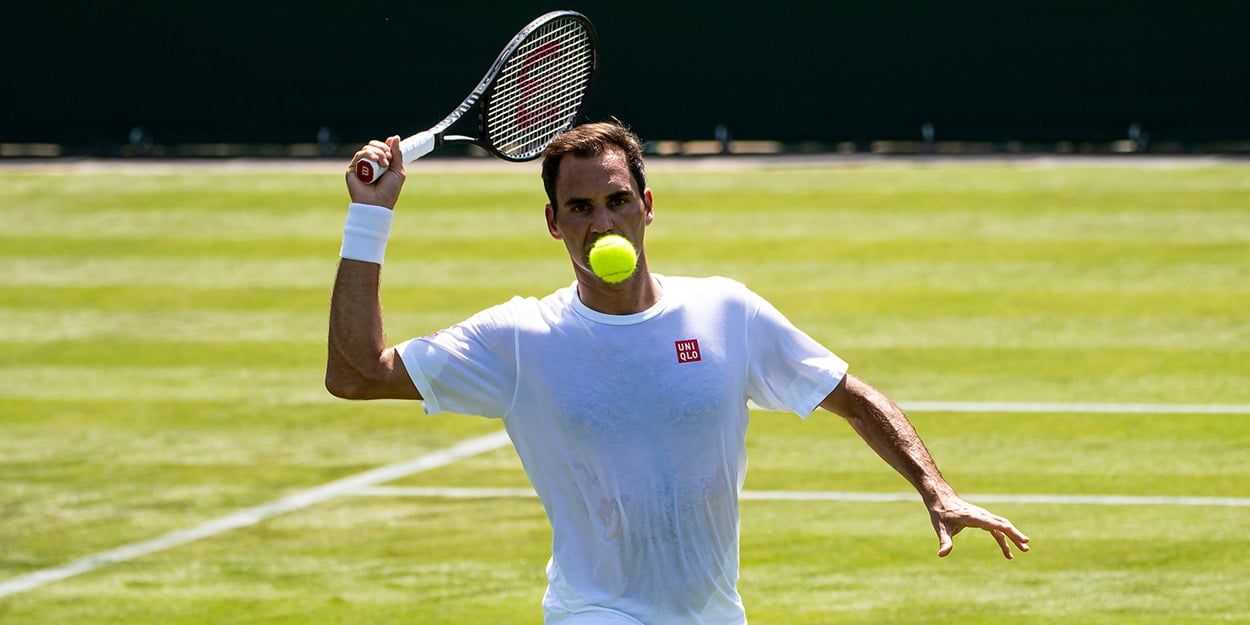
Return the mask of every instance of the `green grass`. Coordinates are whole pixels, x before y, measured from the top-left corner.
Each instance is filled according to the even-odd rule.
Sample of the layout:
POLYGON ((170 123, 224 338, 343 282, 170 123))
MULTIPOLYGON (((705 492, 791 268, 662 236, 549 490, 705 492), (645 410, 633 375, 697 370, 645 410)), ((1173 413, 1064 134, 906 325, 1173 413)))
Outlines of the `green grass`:
MULTIPOLYGON (((321 388, 327 307, 346 200, 340 174, 82 171, 50 175, 0 169, 0 576, 1 581, 194 525, 340 478, 495 431, 499 424, 473 417, 423 417, 417 404, 334 401, 321 388)), ((900 165, 704 170, 655 163, 656 221, 648 233, 648 258, 661 274, 728 275, 746 282, 899 401, 962 401, 1250 404, 1250 170, 1243 164, 1162 166, 900 165)), ((1250 507, 993 504, 1034 538, 1034 552, 1005 563, 987 535, 960 535, 949 559, 936 559, 936 541, 919 504, 749 501, 743 503, 742 590, 753 625, 852 623, 1209 623, 1250 621, 1245 563, 1250 507)), ((538 623, 550 534, 537 501, 347 497, 0 599, 0 623, 538 623)), ((963 493, 1250 497, 1250 416, 948 413, 911 415, 948 477, 963 493)), ((534 167, 519 166, 505 173, 420 170, 409 178, 382 280, 389 335, 396 340, 429 332, 515 294, 542 295, 572 280, 563 247, 545 234, 542 190, 534 167)), ((838 418, 825 414, 806 419, 759 411, 751 422, 748 489, 902 492, 908 489, 838 418)), ((394 486, 525 486, 514 452, 504 448, 394 482, 394 486)))

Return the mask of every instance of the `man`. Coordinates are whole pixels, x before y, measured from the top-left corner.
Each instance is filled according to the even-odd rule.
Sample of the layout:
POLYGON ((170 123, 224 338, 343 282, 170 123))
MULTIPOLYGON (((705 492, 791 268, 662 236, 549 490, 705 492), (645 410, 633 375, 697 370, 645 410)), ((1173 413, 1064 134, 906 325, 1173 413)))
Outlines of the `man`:
POLYGON ((724 278, 682 278, 650 273, 643 234, 653 218, 653 193, 647 186, 639 140, 620 124, 581 125, 557 139, 544 154, 543 177, 548 197, 546 220, 550 236, 564 242, 577 280, 543 299, 515 298, 436 334, 388 347, 384 343, 377 282, 391 215, 405 176, 397 137, 363 146, 352 161, 370 157, 391 168, 373 187, 359 183, 348 169, 347 182, 352 199, 331 309, 327 388, 341 398, 424 398, 426 413, 455 412, 501 418, 553 527, 553 551, 543 605, 548 625, 667 624, 741 624, 747 621, 738 591, 738 497, 744 480, 747 401, 806 416, 818 406, 846 418, 858 434, 921 493, 939 540, 939 557, 951 552, 953 536, 967 526, 991 531, 1008 559, 1013 545, 1026 552, 1028 539, 1008 521, 962 500, 942 477, 906 416, 882 394, 846 372, 846 363, 800 331, 767 302, 738 283, 724 278), (589 268, 588 254, 596 239, 609 233, 627 237, 639 252, 636 273, 617 285, 600 280, 589 268))

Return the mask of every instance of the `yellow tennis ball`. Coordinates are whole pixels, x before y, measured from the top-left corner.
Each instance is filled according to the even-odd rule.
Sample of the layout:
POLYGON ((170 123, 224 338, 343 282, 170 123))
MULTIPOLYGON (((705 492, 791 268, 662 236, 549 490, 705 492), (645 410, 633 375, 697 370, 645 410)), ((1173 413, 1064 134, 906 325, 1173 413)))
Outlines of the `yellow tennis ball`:
POLYGON ((631 243, 625 238, 619 235, 612 234, 603 236, 596 241, 589 254, 589 261, 592 271, 605 282, 612 284, 620 283, 632 276, 636 268, 637 258, 637 252, 631 243))

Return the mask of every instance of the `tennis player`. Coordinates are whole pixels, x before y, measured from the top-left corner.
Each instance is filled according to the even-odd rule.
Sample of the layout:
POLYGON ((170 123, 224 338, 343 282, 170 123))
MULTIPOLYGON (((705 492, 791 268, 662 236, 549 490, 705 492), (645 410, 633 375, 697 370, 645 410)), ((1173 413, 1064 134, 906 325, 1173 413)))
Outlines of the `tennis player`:
POLYGON ((355 399, 390 398, 423 399, 426 414, 453 412, 501 419, 552 524, 553 541, 544 606, 546 625, 742 625, 747 619, 736 585, 739 572, 739 497, 745 476, 748 399, 764 408, 807 416, 819 407, 844 417, 867 444, 916 488, 929 512, 939 543, 938 556, 950 554, 953 536, 967 527, 990 531, 1008 559, 1030 540, 1007 520, 963 500, 944 479, 905 414, 883 394, 847 372, 847 363, 791 324, 776 308, 741 284, 725 278, 690 278, 651 273, 643 236, 655 213, 638 138, 619 124, 601 123, 579 126, 558 138, 544 153, 543 178, 549 201, 545 211, 549 235, 565 244, 576 281, 544 298, 514 298, 437 333, 386 346, 377 285, 392 213, 405 178, 397 137, 366 144, 352 159, 372 158, 391 168, 374 186, 359 182, 349 167, 346 179, 352 199, 332 301, 326 386, 336 396, 355 399), (635 274, 620 284, 607 284, 589 269, 588 252, 599 237, 613 232, 629 239, 640 253, 635 274))

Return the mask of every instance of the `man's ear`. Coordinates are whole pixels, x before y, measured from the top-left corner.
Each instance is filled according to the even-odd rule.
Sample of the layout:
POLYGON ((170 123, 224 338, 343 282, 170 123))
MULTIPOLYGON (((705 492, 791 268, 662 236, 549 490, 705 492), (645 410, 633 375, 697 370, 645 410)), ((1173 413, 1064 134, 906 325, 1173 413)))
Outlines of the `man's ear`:
POLYGON ((645 219, 645 225, 649 226, 652 222, 654 217, 653 210, 653 197, 651 189, 648 188, 644 190, 643 195, 645 219))
POLYGON ((555 210, 551 204, 547 204, 545 208, 545 216, 549 233, 555 240, 562 240, 563 238, 562 234, 557 230, 555 219, 555 210))

